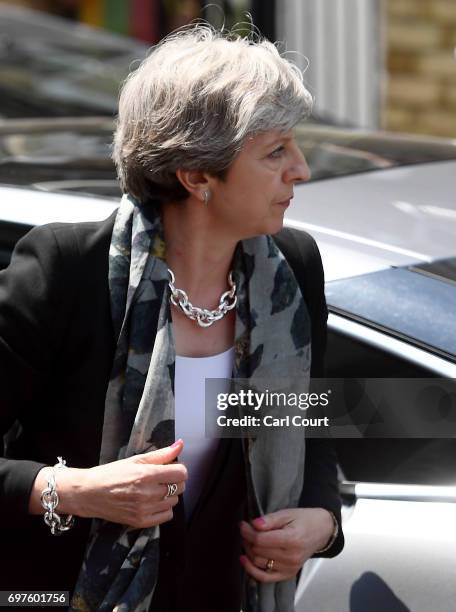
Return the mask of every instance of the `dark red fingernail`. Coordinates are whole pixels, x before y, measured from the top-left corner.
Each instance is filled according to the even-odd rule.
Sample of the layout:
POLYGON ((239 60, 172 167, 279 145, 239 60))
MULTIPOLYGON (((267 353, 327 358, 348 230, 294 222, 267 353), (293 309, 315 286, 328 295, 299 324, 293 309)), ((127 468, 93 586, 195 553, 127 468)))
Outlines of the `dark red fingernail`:
POLYGON ((239 558, 241 563, 244 564, 246 562, 247 558, 245 555, 241 555, 239 558))
POLYGON ((262 517, 258 517, 252 521, 256 526, 260 526, 261 527, 266 525, 266 520, 262 517))

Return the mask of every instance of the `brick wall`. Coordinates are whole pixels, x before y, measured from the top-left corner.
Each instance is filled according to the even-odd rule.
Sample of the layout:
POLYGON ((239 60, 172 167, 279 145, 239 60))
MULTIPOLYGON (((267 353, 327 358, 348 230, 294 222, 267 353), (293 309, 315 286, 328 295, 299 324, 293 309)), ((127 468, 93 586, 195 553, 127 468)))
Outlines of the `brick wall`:
POLYGON ((383 115, 383 124, 386 129, 429 134, 451 137, 456 137, 456 0, 386 0, 386 34, 388 79, 386 85, 386 97, 383 115))

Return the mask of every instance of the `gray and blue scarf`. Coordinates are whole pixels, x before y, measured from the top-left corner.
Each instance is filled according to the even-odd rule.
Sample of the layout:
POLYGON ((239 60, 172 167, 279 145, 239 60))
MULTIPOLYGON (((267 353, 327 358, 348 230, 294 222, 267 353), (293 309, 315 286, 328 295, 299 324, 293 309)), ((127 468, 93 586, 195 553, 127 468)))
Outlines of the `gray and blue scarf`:
MULTIPOLYGON (((174 377, 175 351, 169 300, 168 271, 165 256, 165 245, 158 204, 141 205, 128 196, 123 196, 116 218, 109 253, 109 284, 112 314, 117 344, 106 400, 100 459, 101 464, 168 446, 175 441, 174 414, 174 377)), ((310 368, 310 323, 307 309, 294 276, 284 257, 269 236, 260 236, 239 242, 233 261, 233 274, 237 289, 238 300, 236 308, 234 378, 255 381, 289 376, 291 372, 300 375, 302 390, 308 384, 310 368)), ((146 612, 149 608, 158 576, 160 527, 137 529, 96 519, 69 610, 97 612, 146 612)), ((297 507, 303 484, 305 441, 302 428, 292 428, 271 432, 264 428, 256 436, 245 441, 245 463, 247 472, 248 506, 254 514, 249 519, 285 508, 297 507)), ((249 580, 245 596, 247 612, 292 612, 294 607, 295 580, 266 584, 249 580)))

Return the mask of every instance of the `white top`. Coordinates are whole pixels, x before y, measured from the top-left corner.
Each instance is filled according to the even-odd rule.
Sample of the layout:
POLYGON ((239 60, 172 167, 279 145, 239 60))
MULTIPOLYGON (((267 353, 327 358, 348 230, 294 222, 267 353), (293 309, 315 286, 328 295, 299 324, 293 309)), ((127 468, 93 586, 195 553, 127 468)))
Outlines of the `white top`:
MULTIPOLYGON (((175 439, 183 438, 184 448, 178 459, 187 467, 188 475, 184 497, 185 512, 187 519, 192 512, 202 491, 204 483, 218 446, 218 438, 205 438, 205 378, 231 378, 234 354, 234 347, 216 356, 195 358, 176 355, 175 370, 175 439)), ((226 389, 220 389, 221 393, 228 391, 229 382, 226 389)))

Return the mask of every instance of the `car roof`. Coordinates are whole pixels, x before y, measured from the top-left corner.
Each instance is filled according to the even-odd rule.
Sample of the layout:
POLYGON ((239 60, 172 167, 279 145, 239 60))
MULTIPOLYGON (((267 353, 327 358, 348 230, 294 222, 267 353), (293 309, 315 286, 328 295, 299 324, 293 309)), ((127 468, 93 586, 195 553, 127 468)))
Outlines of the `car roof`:
POLYGON ((296 185, 294 198, 286 214, 286 223, 291 226, 308 231, 316 238, 322 255, 327 280, 339 279, 384 269, 393 266, 402 266, 420 262, 427 262, 456 255, 456 205, 455 190, 456 160, 392 168, 326 180, 296 185))
POLYGON ((119 205, 119 200, 92 196, 57 193, 49 193, 21 187, 0 186, 0 220, 10 223, 31 226, 40 225, 52 222, 70 222, 99 221, 107 218, 119 205))

